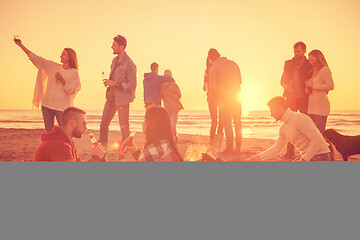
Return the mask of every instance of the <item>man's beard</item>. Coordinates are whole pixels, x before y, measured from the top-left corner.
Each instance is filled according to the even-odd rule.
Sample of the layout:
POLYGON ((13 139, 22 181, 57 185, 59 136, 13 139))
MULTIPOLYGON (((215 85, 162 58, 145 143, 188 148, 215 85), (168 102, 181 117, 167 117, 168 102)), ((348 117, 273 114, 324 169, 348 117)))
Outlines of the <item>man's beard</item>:
POLYGON ((75 128, 72 133, 72 135, 76 138, 81 138, 85 131, 81 132, 78 128, 75 128))
POLYGON ((297 61, 301 61, 305 56, 303 55, 301 56, 295 56, 295 60, 297 61))

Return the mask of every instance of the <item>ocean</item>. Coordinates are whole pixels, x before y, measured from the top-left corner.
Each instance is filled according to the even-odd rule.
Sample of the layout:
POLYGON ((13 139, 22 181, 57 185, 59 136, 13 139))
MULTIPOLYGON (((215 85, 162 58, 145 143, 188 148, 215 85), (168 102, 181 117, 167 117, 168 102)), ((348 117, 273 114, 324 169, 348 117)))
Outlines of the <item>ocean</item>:
MULTIPOLYGON (((242 116, 243 138, 256 138, 277 139, 279 128, 281 123, 276 121, 270 116, 270 112, 268 111, 251 111, 242 116)), ((41 111, 37 112, 29 110, 0 110, 0 128, 33 129, 44 129, 41 111)), ((177 128, 178 133, 183 134, 188 134, 209 135, 209 130, 211 122, 209 112, 205 110, 184 110, 180 112, 177 128)), ((360 135, 360 111, 332 111, 328 119, 327 128, 332 128, 337 130, 341 133, 347 135, 360 135)), ((144 110, 130 110, 130 129, 133 131, 142 131, 142 126, 144 114, 144 110)), ((87 110, 88 129, 98 130, 100 125, 102 110, 87 110)), ((120 130, 118 123, 118 119, 116 115, 110 125, 110 130, 120 130)))

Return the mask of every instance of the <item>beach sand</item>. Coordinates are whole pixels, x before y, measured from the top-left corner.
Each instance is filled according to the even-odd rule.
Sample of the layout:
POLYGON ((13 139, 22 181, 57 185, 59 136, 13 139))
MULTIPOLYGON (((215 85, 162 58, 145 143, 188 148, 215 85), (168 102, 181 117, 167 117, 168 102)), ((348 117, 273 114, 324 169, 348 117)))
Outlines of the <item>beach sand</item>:
MULTIPOLYGON (((210 153, 212 156, 217 157, 224 161, 246 161, 249 157, 266 149, 272 145, 276 140, 267 139, 245 138, 242 143, 242 154, 218 155, 208 145, 209 139, 207 136, 197 135, 179 134, 179 138, 180 140, 178 146, 186 161, 201 161, 202 153, 206 152, 210 153)), ((0 128, 0 161, 32 161, 36 151, 41 142, 40 137, 44 130, 38 129, 10 129, 0 128)), ((78 153, 83 161, 86 161, 91 158, 90 149, 91 149, 91 145, 89 137, 89 133, 93 133, 98 140, 99 138, 99 130, 88 130, 82 138, 74 140, 78 153)), ((120 131, 109 131, 109 140, 108 161, 118 161, 118 151, 114 144, 116 142, 120 140, 120 131)), ((142 132, 137 132, 134 139, 134 143, 140 148, 144 145, 144 136, 142 132)), ((270 159, 266 159, 261 161, 288 161, 279 157, 285 153, 283 151, 282 153, 270 159)), ((360 161, 360 155, 356 155, 349 158, 350 161, 360 161)), ((131 154, 127 154, 125 160, 121 161, 135 161, 131 154)), ((339 161, 343 161, 340 155, 335 149, 335 159, 339 161)), ((222 148, 224 148, 225 140, 224 138, 222 148)))

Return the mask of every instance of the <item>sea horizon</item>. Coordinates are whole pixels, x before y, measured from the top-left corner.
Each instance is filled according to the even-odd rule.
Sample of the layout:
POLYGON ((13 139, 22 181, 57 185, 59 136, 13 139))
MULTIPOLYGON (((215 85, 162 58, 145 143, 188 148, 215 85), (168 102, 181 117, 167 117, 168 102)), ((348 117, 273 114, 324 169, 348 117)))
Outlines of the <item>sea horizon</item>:
MULTIPOLYGON (((282 122, 276 122, 270 115, 270 110, 252 110, 243 114, 242 118, 243 138, 256 138, 277 139, 279 128, 282 122)), ((29 129, 44 129, 44 125, 42 117, 41 111, 9 109, 11 110, 0 110, 0 128, 29 129)), ((180 110, 177 128, 177 132, 181 134, 203 135, 208 137, 211 122, 210 115, 208 110, 180 110)), ((328 118, 327 128, 333 128, 346 135, 360 135, 360 110, 333 110, 328 118)), ((145 110, 130 110, 130 129, 133 131, 142 131, 142 126, 145 110)), ((102 110, 85 110, 87 113, 88 129, 93 130, 99 130, 102 112, 102 110)), ((109 130, 114 131, 120 131, 117 113, 110 124, 109 130)))

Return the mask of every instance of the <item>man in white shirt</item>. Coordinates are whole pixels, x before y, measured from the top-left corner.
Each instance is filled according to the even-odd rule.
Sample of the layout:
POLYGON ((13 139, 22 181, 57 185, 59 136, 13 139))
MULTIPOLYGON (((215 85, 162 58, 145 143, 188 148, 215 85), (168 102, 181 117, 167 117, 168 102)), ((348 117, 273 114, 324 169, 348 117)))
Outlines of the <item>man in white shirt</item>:
POLYGON ((279 136, 275 144, 265 151, 251 157, 250 160, 258 160, 268 158, 280 153, 284 149, 288 142, 290 142, 300 151, 301 157, 300 161, 330 161, 334 160, 333 156, 329 148, 329 145, 313 122, 308 116, 302 113, 293 112, 289 109, 287 101, 282 97, 275 97, 268 102, 268 106, 270 107, 271 115, 275 120, 284 122, 280 129, 279 136))

